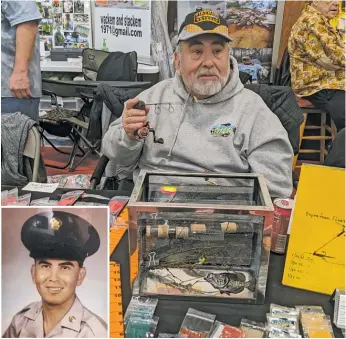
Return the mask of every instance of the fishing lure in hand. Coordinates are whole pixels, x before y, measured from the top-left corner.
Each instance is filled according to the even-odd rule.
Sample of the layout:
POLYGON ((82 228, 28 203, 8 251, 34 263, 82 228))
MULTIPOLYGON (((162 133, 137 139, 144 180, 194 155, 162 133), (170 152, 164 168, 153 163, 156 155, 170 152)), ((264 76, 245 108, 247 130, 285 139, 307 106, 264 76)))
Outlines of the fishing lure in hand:
MULTIPOLYGON (((154 144, 155 143, 163 144, 164 142, 163 138, 160 138, 156 139, 155 131, 154 128, 151 127, 149 121, 147 121, 143 127, 135 131, 134 136, 135 134, 136 139, 142 139, 146 138, 149 134, 149 133, 153 133, 154 140, 154 144)), ((135 109, 144 110, 145 110, 145 104, 143 101, 139 101, 134 107, 135 109)))

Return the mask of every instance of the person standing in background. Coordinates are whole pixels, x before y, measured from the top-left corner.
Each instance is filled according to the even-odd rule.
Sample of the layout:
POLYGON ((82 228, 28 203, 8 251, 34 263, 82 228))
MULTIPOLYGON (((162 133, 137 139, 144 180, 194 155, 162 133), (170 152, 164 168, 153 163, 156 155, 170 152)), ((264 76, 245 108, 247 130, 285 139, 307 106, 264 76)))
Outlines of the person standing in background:
POLYGON ((1 72, 1 113, 9 113, 20 112, 38 121, 40 98, 42 94, 42 85, 40 63, 40 49, 38 27, 39 22, 42 18, 34 0, 25 0, 19 1, 1 0, 1 72))

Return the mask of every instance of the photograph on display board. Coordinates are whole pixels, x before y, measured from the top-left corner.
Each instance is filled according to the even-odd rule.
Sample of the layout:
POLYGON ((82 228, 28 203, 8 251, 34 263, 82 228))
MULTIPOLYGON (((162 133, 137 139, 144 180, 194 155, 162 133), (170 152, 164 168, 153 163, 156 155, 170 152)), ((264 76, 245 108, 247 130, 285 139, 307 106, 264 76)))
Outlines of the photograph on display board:
POLYGON ((41 14, 43 19, 47 19, 52 18, 52 15, 53 11, 50 2, 37 2, 38 10, 39 8, 40 14, 41 14))
POLYGON ((72 15, 68 13, 64 14, 63 15, 63 29, 66 31, 73 31, 73 26, 72 15))
POLYGON ((86 14, 74 14, 73 16, 73 20, 75 24, 88 24, 89 22, 89 16, 86 14))
POLYGON ((63 3, 63 12, 66 13, 72 13, 73 11, 73 1, 71 0, 64 0, 63 3))
POLYGON ((78 33, 74 32, 64 32, 64 47, 71 48, 85 48, 89 47, 88 44, 88 39, 81 36, 78 33))
POLYGON ((272 48, 253 49, 235 48, 230 48, 230 54, 238 61, 238 67, 239 71, 245 72, 251 75, 253 82, 264 83, 269 83, 270 79, 271 64, 272 58, 272 48))
POLYGON ((57 47, 64 47, 65 38, 63 33, 62 26, 57 26, 56 28, 56 32, 54 34, 54 46, 57 47))
POLYGON ((52 36, 53 32, 53 19, 42 19, 38 27, 39 33, 42 36, 52 36))
MULTIPOLYGON (((178 29, 187 14, 199 10, 210 9, 217 13, 221 16, 226 19, 228 26, 229 34, 233 40, 230 47, 237 48, 272 48, 273 44, 277 5, 277 1, 261 1, 239 0, 235 0, 217 1, 178 1, 178 29)), ((174 40, 172 35, 172 42, 174 40)))
POLYGON ((80 26, 79 24, 74 26, 74 32, 80 36, 80 37, 84 38, 88 38, 90 30, 89 27, 81 25, 80 26))
POLYGON ((84 2, 80 0, 75 0, 74 3, 74 13, 82 13, 83 15, 84 11, 84 2))
POLYGON ((277 5, 276 1, 234 1, 227 1, 227 13, 225 17, 226 18, 229 30, 229 34, 233 40, 230 47, 239 48, 270 48, 273 46, 275 22, 276 18, 276 9, 277 5))
POLYGON ((56 27, 62 27, 63 22, 62 19, 62 14, 55 14, 54 17, 53 21, 54 20, 53 28, 56 29, 58 28, 56 27))
POLYGON ((53 47, 52 37, 50 35, 49 37, 45 37, 44 40, 44 47, 45 51, 50 51, 53 47))
POLYGON ((119 8, 138 9, 149 9, 150 5, 150 0, 134 0, 130 1, 110 0, 95 0, 95 7, 110 7, 114 8, 115 7, 119 8))
POLYGON ((57 208, 38 207, 40 208, 2 208, 2 273, 1 277, 2 297, 2 336, 8 338, 17 337, 38 338, 51 337, 68 338, 77 337, 108 338, 107 322, 108 316, 108 271, 109 267, 108 250, 108 208, 57 208))

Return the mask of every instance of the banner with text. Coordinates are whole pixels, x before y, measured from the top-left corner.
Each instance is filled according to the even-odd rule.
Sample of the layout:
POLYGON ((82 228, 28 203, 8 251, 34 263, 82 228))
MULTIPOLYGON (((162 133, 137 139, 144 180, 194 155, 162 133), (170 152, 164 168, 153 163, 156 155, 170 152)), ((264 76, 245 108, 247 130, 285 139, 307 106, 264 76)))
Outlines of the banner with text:
POLYGON ((136 51, 139 58, 140 57, 150 58, 151 19, 151 7, 150 0, 139 0, 124 2, 108 0, 95 0, 94 19, 95 48, 111 52, 118 51, 125 52, 136 51))

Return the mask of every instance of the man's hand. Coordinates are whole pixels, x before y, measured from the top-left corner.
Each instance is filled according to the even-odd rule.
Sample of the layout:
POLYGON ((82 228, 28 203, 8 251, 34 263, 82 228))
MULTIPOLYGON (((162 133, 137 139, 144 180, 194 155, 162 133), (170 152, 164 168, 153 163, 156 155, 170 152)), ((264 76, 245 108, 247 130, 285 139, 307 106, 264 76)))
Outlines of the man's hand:
POLYGON ((136 139, 134 133, 137 130, 143 127, 146 121, 146 115, 149 111, 149 106, 145 106, 145 110, 142 110, 134 109, 134 106, 138 103, 139 99, 138 98, 134 98, 127 101, 122 114, 123 124, 124 129, 129 138, 134 140, 136 139))
POLYGON ((10 78, 9 85, 11 92, 13 96, 20 99, 23 98, 31 98, 32 94, 30 88, 30 83, 28 73, 27 71, 22 71, 18 72, 14 70, 10 78))

